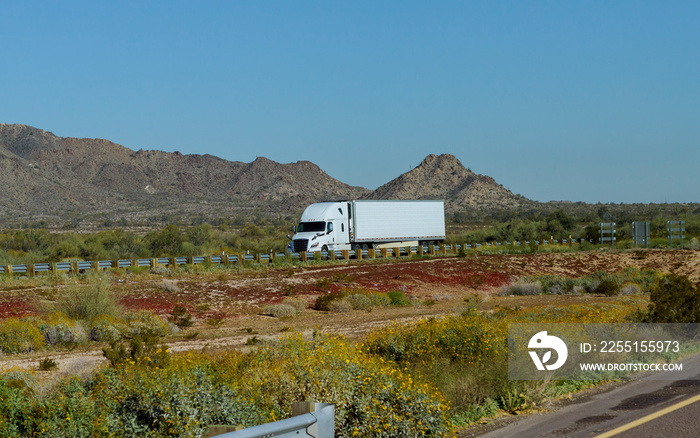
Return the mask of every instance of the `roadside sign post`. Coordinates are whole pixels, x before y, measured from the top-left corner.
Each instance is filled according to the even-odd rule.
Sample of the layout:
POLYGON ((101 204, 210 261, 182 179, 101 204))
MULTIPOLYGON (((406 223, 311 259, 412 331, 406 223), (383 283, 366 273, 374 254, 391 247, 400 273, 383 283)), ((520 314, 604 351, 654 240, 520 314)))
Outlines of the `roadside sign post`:
POLYGON ((680 248, 683 249, 684 231, 685 233, 684 225, 684 221, 680 220, 675 221, 667 221, 669 236, 670 248, 673 249, 673 239, 680 239, 680 248))

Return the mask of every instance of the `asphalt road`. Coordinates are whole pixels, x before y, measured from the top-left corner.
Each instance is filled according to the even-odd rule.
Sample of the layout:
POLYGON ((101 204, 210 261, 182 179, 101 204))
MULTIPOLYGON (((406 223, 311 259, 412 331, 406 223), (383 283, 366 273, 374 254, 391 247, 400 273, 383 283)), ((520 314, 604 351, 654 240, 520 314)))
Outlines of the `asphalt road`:
POLYGON ((550 413, 528 416, 480 436, 490 438, 523 437, 594 437, 605 438, 613 436, 617 438, 662 437, 700 437, 700 354, 683 360, 683 371, 658 374, 654 379, 648 376, 617 387, 609 391, 596 394, 579 403, 572 404, 550 413), (657 380, 662 377, 668 380, 657 380))

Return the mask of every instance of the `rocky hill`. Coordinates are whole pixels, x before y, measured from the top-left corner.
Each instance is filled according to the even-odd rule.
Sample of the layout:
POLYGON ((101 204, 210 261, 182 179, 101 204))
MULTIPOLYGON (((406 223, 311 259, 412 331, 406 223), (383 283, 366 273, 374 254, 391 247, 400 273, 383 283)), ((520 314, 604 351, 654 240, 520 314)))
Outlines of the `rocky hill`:
POLYGON ((306 161, 282 164, 261 157, 250 163, 232 162, 209 155, 187 155, 157 151, 135 151, 106 140, 96 139, 61 138, 45 131, 24 125, 0 124, 0 182, 3 192, 0 202, 0 219, 59 219, 78 216, 141 217, 162 214, 209 214, 223 216, 246 209, 283 210, 296 214, 309 203, 331 199, 445 199, 448 210, 477 206, 496 207, 514 206, 530 201, 514 195, 488 177, 472 173, 451 155, 429 156, 417 167, 374 191, 345 184, 331 177, 313 163, 306 161))
POLYGON ((447 211, 457 211, 463 209, 478 207, 499 208, 515 208, 531 204, 534 202, 514 194, 496 182, 493 178, 475 173, 464 167, 458 159, 452 155, 446 154, 437 156, 431 154, 423 160, 420 165, 377 189, 370 195, 370 199, 444 199, 447 211))

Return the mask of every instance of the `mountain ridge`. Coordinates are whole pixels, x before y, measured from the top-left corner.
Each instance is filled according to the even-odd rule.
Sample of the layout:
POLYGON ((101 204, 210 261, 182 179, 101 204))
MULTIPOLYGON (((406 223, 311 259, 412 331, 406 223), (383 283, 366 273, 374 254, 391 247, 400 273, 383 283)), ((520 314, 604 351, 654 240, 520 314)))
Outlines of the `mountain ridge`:
POLYGON ((226 160, 215 156, 141 149, 136 151, 104 139, 61 137, 28 125, 0 124, 0 184, 7 189, 0 202, 0 218, 62 218, 78 215, 146 216, 176 211, 186 214, 211 214, 224 215, 243 210, 258 209, 272 211, 289 210, 293 215, 310 203, 333 199, 444 199, 448 211, 470 208, 490 209, 518 206, 533 202, 510 192, 490 177, 476 174, 465 168, 452 154, 429 155, 416 167, 374 190, 348 185, 330 176, 314 163, 306 161, 282 164, 261 156, 251 163, 226 160))

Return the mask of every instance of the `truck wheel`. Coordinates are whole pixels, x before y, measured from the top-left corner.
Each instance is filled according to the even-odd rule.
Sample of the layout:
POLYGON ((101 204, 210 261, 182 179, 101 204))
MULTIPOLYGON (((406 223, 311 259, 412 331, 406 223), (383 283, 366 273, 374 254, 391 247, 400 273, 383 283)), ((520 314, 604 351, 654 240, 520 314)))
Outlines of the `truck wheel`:
POLYGON ((328 247, 325 245, 323 245, 321 251, 324 252, 328 252, 328 247))

